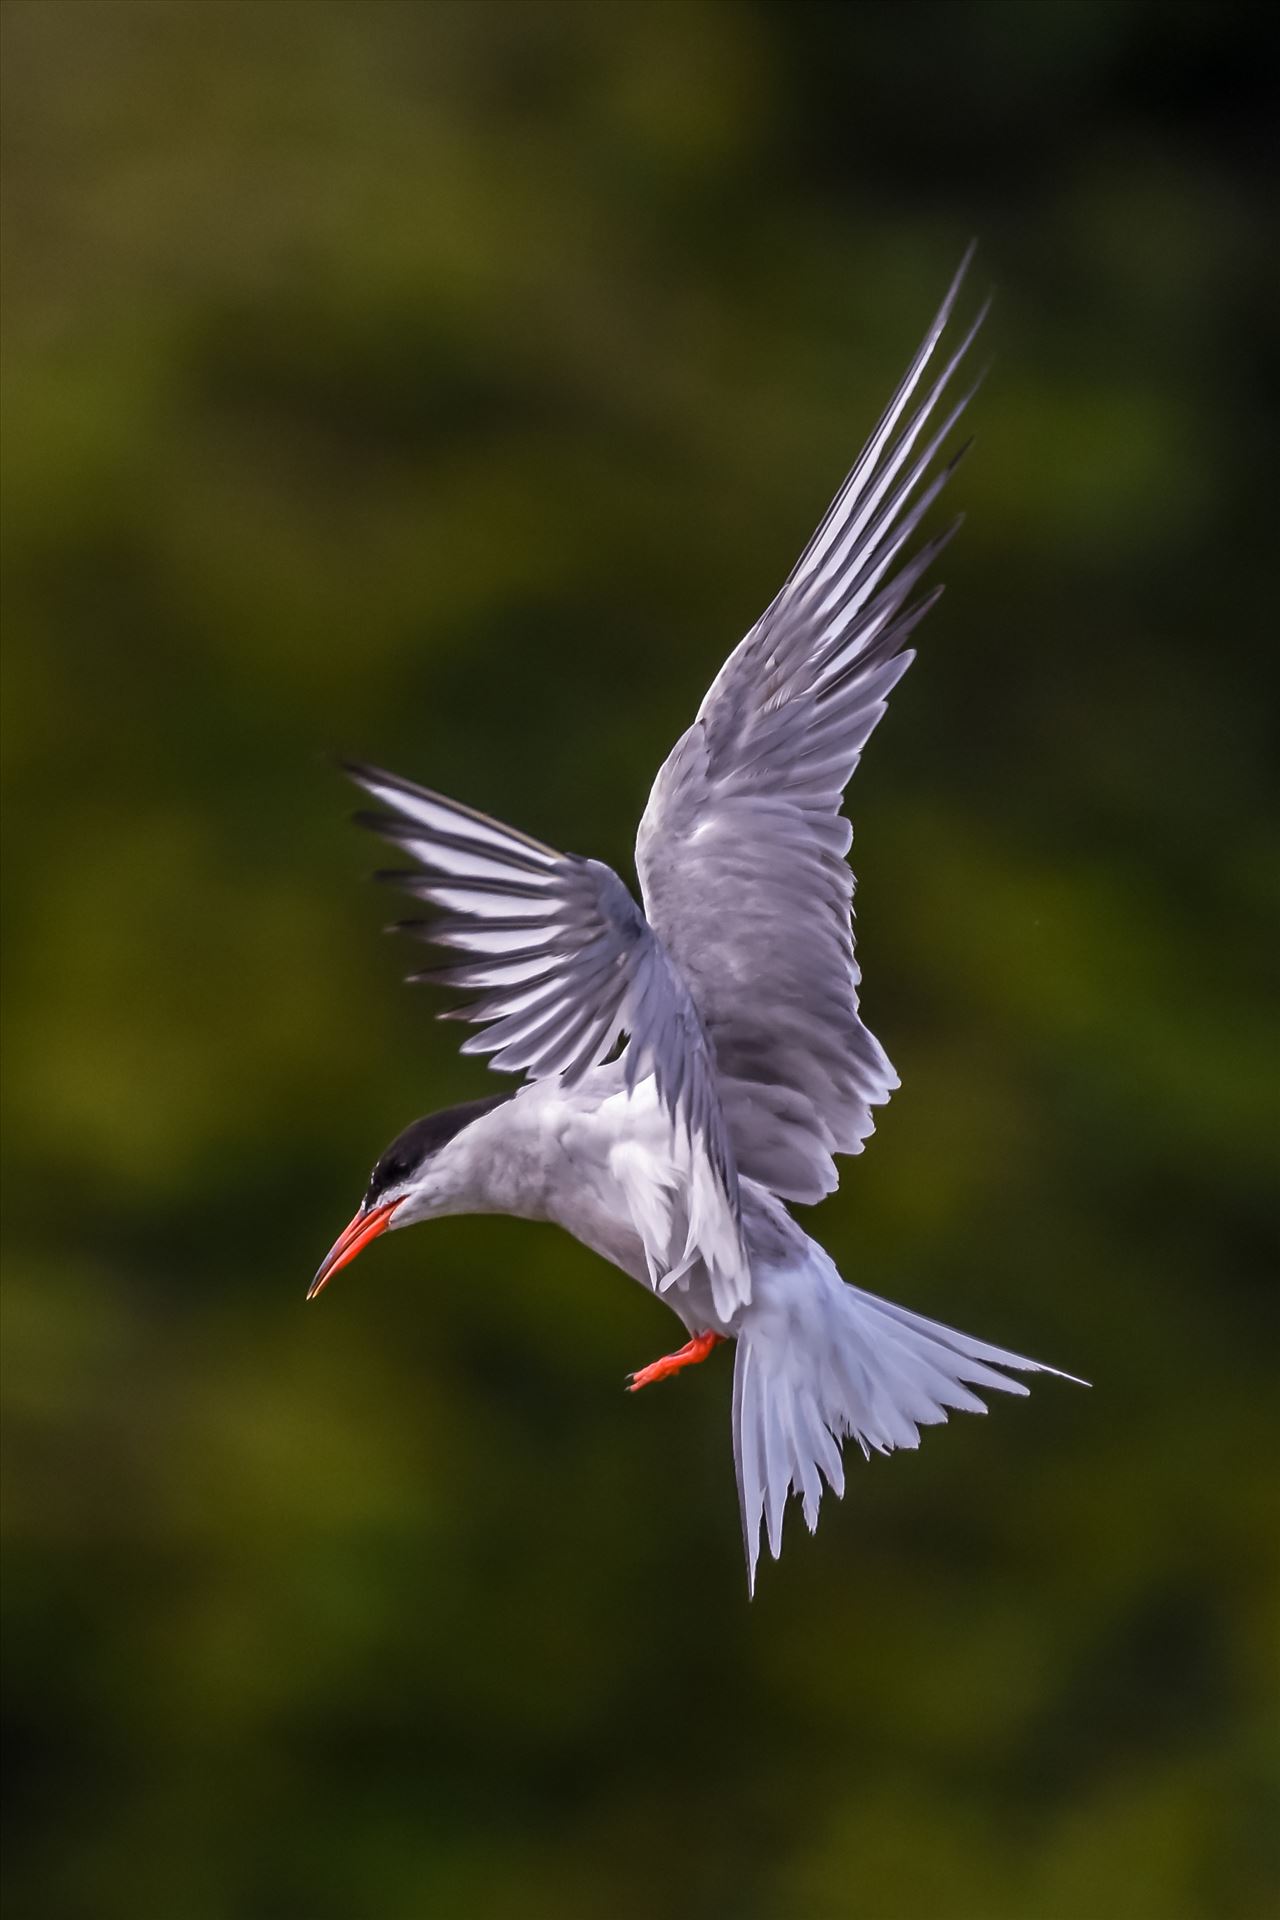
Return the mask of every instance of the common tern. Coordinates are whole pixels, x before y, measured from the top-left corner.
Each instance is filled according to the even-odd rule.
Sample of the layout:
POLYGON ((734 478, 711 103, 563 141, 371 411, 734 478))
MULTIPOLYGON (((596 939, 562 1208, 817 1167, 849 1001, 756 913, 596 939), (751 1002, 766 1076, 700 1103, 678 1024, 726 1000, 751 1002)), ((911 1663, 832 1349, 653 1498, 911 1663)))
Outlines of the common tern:
POLYGON ((858 1154, 899 1079, 859 1012, 844 792, 893 689, 915 656, 905 643, 942 590, 912 593, 961 521, 913 548, 913 539, 963 453, 947 443, 976 386, 949 394, 987 308, 941 354, 972 248, 893 398, 781 591, 720 669, 696 716, 659 771, 638 831, 636 859, 643 909, 609 865, 557 849, 452 799, 366 765, 346 768, 381 810, 357 816, 417 864, 385 877, 434 910, 399 927, 455 954, 452 964, 413 977, 482 996, 443 1015, 478 1025, 461 1049, 526 1078, 524 1086, 414 1121, 379 1157, 356 1215, 319 1266, 309 1298, 380 1234, 451 1213, 497 1213, 554 1222, 657 1295, 685 1325, 687 1344, 630 1377, 632 1391, 706 1359, 721 1342, 735 1342, 731 1430, 750 1591, 754 1589, 762 1523, 775 1560, 791 1493, 814 1529, 825 1483, 843 1495, 842 1441, 852 1435, 865 1455, 911 1447, 951 1409, 986 1411, 976 1389, 1026 1394, 1020 1374, 1057 1371, 943 1325, 847 1283, 787 1208, 820 1201, 838 1185, 835 1155, 858 1154))

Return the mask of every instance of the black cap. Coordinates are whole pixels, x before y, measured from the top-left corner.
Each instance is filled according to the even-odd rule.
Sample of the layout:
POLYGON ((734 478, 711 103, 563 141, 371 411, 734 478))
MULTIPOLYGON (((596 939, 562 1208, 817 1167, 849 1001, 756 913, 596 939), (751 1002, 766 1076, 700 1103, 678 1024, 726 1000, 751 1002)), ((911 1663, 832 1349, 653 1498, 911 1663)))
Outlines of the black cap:
POLYGON ((368 1209, 386 1190, 402 1181, 472 1122, 511 1098, 513 1093, 504 1092, 483 1099, 450 1107, 416 1120, 392 1141, 380 1157, 373 1170, 363 1204, 368 1209))

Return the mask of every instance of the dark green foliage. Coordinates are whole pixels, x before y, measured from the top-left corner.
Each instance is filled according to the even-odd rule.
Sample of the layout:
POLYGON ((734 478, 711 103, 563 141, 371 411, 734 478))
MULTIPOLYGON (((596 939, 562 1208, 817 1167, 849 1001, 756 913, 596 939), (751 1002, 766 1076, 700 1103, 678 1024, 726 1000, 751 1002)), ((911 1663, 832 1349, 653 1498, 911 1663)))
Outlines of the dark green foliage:
POLYGON ((15 1918, 634 1920, 1255 1920, 1268 1911, 1275 1545, 1267 1338, 1275 1053, 1263 995, 1277 885, 1263 824, 1265 712, 1276 674, 1262 390, 1267 52, 1260 8, 1129 1, 838 5, 9 0, 5 25, 5 1491, 9 1909, 15 1918), (495 1090, 376 931, 388 912, 326 753, 361 754, 622 871, 650 779, 723 656, 780 583, 899 374, 973 231, 995 369, 970 415, 979 440, 950 490, 969 520, 940 569, 950 585, 853 788, 865 1009, 905 1083, 817 1230, 858 1283, 1094 1379, 1091 1395, 1051 1383, 864 1470, 746 1604, 729 1445, 728 1361, 630 1401, 621 1379, 681 1336, 640 1290, 549 1229, 464 1220, 392 1236, 304 1310, 306 1282, 405 1118, 495 1090))

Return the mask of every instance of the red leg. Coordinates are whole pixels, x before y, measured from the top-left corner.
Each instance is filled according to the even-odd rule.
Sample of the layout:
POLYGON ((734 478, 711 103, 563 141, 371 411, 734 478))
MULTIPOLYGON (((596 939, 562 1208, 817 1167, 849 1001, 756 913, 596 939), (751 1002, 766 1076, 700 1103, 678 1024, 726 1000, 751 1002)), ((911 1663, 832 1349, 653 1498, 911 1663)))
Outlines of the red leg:
POLYGON ((716 1345, 721 1343, 724 1337, 712 1331, 707 1331, 693 1337, 683 1348, 672 1354, 663 1357, 629 1376, 628 1390, 633 1392, 656 1381, 664 1379, 687 1367, 704 1361, 716 1345))

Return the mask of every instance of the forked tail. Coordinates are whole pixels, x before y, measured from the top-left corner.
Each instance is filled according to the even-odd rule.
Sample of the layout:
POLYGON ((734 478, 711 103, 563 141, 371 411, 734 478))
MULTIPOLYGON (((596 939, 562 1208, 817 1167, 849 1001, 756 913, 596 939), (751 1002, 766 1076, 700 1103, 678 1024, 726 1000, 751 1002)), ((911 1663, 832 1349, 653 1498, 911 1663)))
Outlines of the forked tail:
POLYGON ((810 1532, 816 1528, 824 1478, 838 1496, 844 1496, 841 1442, 851 1434, 866 1455, 919 1445, 919 1427, 946 1422, 948 1409, 987 1412, 974 1387, 1026 1395, 1030 1389, 1003 1370, 1073 1377, 976 1339, 844 1283, 822 1250, 811 1241, 803 1264, 764 1276, 737 1336, 733 1409, 734 1452, 750 1587, 753 1591, 763 1522, 774 1559, 780 1554, 784 1510, 791 1491, 799 1497, 810 1532))

